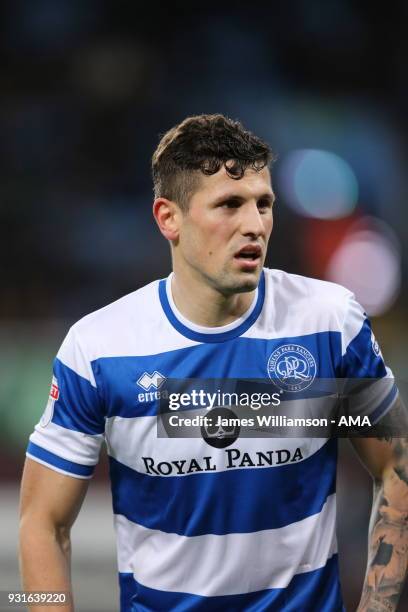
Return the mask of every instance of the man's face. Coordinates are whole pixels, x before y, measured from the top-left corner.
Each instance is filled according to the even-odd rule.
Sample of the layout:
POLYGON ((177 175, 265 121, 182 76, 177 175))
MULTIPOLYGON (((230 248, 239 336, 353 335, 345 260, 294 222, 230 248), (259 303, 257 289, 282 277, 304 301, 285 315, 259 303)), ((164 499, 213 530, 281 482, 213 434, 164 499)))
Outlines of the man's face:
POLYGON ((264 262, 268 243, 273 224, 272 207, 274 196, 272 189, 269 170, 265 168, 258 172, 247 168, 242 179, 236 180, 229 177, 223 166, 216 174, 209 176, 202 176, 198 187, 190 199, 188 211, 180 216, 179 238, 176 256, 178 265, 192 269, 207 283, 225 295, 253 290, 257 287, 264 262))

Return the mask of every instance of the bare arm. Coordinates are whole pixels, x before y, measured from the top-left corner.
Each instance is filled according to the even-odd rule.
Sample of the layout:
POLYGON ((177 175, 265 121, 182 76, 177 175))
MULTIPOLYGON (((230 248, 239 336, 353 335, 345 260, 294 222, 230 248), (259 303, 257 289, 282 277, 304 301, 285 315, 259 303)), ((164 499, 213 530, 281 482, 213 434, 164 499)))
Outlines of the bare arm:
MULTIPOLYGON (((352 441, 363 463, 370 472, 374 480, 373 505, 369 531, 369 546, 367 570, 358 612, 392 612, 396 610, 406 575, 408 559, 408 438, 356 438, 352 441)), ((408 430, 408 420, 406 411, 398 400, 396 405, 380 423, 389 423, 395 430, 396 424, 405 435, 408 430)))
MULTIPOLYGON (((52 470, 27 458, 24 470, 21 489, 20 522, 20 562, 24 591, 63 591, 71 593, 70 564, 70 530, 78 514, 88 487, 88 480, 69 477, 52 470)), ((66 606, 36 606, 32 608, 33 612, 72 612, 74 608, 72 603, 66 606)))

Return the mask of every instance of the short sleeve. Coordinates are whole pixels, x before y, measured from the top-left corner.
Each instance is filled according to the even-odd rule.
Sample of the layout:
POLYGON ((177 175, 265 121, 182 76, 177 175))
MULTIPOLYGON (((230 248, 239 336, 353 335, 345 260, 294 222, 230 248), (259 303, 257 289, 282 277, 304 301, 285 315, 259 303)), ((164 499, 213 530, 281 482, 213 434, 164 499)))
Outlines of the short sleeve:
POLYGON ((345 387, 350 413, 354 416, 369 416, 371 424, 377 423, 392 406, 398 394, 392 372, 386 365, 378 343, 375 338, 369 319, 360 304, 355 300, 354 295, 349 295, 342 331, 342 356, 340 376, 347 381, 345 387))
POLYGON ((102 399, 96 384, 91 365, 86 355, 86 351, 74 326, 67 335, 54 361, 53 374, 49 398, 44 412, 30 437, 27 452, 28 457, 56 471, 78 478, 90 478, 98 461, 100 449, 104 438, 105 419, 102 399))

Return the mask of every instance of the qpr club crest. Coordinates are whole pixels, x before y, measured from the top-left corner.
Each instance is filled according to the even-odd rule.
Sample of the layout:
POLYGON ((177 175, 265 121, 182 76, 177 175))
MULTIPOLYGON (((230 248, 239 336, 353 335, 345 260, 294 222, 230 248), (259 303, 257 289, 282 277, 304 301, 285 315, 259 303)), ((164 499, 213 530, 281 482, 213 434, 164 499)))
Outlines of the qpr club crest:
POLYGON ((275 349, 269 357, 267 367, 268 374, 274 384, 284 391, 295 392, 303 390, 309 387, 312 383, 316 375, 317 367, 316 362, 312 354, 303 346, 296 344, 285 344, 275 349))

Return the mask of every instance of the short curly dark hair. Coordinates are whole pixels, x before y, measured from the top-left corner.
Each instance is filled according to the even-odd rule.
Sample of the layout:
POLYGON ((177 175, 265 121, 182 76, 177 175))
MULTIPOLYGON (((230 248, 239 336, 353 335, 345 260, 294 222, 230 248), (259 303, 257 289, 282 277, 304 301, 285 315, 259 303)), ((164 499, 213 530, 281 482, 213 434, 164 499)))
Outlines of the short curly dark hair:
POLYGON ((241 123, 219 114, 204 114, 186 118, 185 120, 168 131, 161 139, 152 157, 152 173, 155 198, 164 197, 177 203, 183 210, 187 210, 190 197, 197 187, 200 174, 209 175, 215 174, 224 165, 227 173, 232 179, 240 180, 248 167, 256 171, 270 165, 274 157, 270 148, 264 141, 245 129, 241 123))

